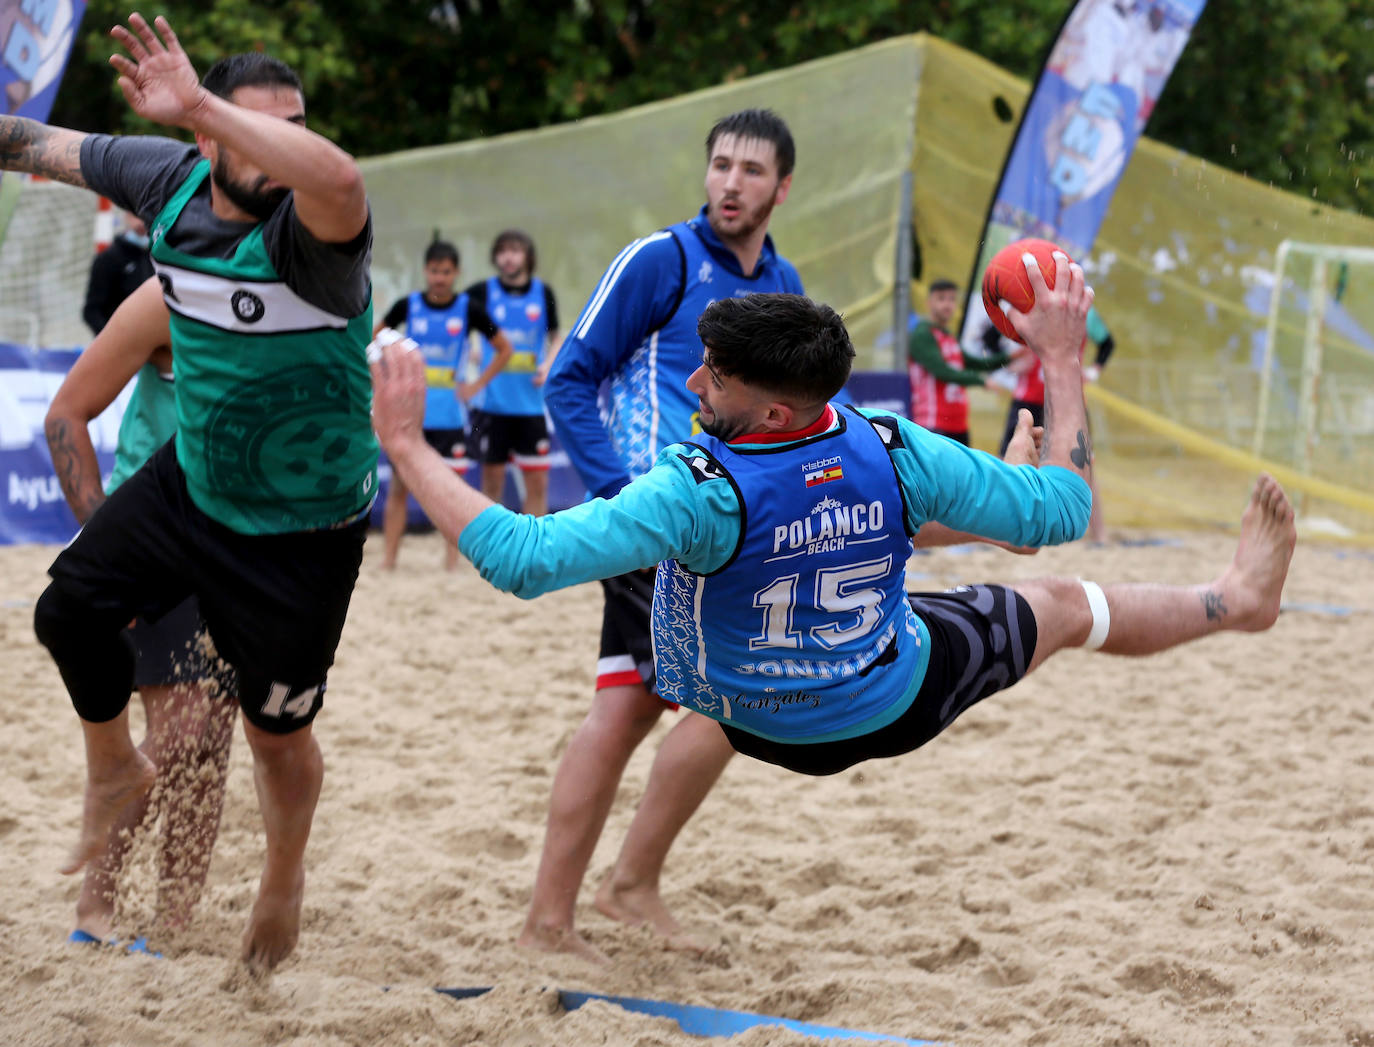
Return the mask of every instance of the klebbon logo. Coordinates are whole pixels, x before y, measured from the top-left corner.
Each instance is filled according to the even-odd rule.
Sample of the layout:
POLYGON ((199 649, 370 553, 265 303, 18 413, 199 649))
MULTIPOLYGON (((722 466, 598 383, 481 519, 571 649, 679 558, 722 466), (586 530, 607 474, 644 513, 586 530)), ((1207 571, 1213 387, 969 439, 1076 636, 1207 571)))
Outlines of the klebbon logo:
POLYGON ((457 317, 449 317, 446 322, 446 327, 447 333, 451 336, 457 336, 462 332, 464 324, 463 318, 457 317))
POLYGON ((536 303, 530 303, 525 306, 525 313, 528 320, 532 322, 539 320, 542 315, 542 307, 536 303))

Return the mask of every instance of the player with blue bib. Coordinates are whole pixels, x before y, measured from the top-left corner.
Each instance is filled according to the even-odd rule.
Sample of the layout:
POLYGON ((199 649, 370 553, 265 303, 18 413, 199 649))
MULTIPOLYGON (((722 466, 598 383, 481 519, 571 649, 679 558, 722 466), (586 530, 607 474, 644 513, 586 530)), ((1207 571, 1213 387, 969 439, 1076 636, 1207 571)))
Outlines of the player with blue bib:
MULTIPOLYGON (((472 403, 472 452, 482 463, 482 490, 496 502, 502 498, 508 464, 515 464, 523 481, 522 510, 538 516, 547 512, 550 441, 544 406, 543 386, 558 348, 558 311, 553 289, 534 275, 538 255, 532 238, 520 229, 507 229, 498 234, 491 245, 491 261, 498 274, 469 287, 465 292, 472 302, 483 306, 514 349, 505 367, 472 403)), ((497 349, 488 338, 480 338, 483 369, 496 357, 497 349)))
MULTIPOLYGON (((460 254, 454 244, 436 238, 426 249, 424 257, 425 287, 395 301, 373 332, 405 330, 425 359, 428 390, 424 430, 426 438, 456 473, 465 473, 470 466, 467 403, 490 384, 512 356, 512 346, 492 321, 485 308, 466 293, 457 293, 455 288, 460 269, 460 254), (466 375, 472 332, 479 332, 494 348, 477 378, 468 382, 466 375)), ((384 569, 394 569, 407 522, 407 488, 394 474, 389 482, 383 513, 384 569)), ((457 547, 446 545, 445 566, 451 570, 457 563, 457 547)))

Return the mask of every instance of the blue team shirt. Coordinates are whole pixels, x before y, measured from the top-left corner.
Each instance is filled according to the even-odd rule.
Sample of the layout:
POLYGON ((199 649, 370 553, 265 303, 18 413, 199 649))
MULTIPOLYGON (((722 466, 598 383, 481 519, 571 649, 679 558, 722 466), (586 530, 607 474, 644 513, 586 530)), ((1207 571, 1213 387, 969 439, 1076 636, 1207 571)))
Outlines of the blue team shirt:
POLYGON ((745 277, 734 254, 711 231, 704 206, 694 218, 630 243, 613 261, 583 309, 552 365, 545 388, 545 403, 572 462, 592 496, 610 497, 634 478, 647 472, 664 446, 690 438, 696 430, 697 399, 685 389, 686 378, 700 365, 702 348, 695 328, 701 311, 714 299, 758 292, 805 293, 795 268, 777 253, 768 237, 751 276, 745 277), (597 399, 603 382, 608 384, 608 412, 603 419, 597 399))
POLYGON ((911 674, 870 673, 871 667, 888 652, 914 654, 917 628, 906 597, 904 567, 912 549, 894 470, 878 428, 848 408, 825 433, 786 444, 736 448, 707 435, 689 445, 687 463, 702 484, 722 474, 732 481, 743 509, 738 550, 724 566, 710 574, 695 574, 671 558, 660 565, 654 590, 651 620, 658 694, 740 728, 771 739, 846 737, 888 710, 911 674))
MULTIPOLYGON (((491 414, 515 416, 544 416, 543 390, 534 384, 534 375, 544 359, 549 333, 544 284, 534 277, 523 294, 514 294, 494 276, 486 281, 486 308, 493 322, 512 343, 513 352, 505 366, 478 395, 473 406, 491 414)), ((496 350, 485 336, 480 336, 482 371, 487 368, 496 350)))
POLYGON ((466 426, 466 410, 455 394, 455 385, 462 377, 460 373, 468 343, 468 294, 459 294, 448 306, 436 308, 427 302, 422 292, 414 291, 407 298, 406 335, 416 342, 425 360, 428 387, 423 425, 424 429, 460 429, 466 426))
MULTIPOLYGON (((463 530, 458 546, 490 584, 528 599, 557 588, 623 573, 669 560, 677 563, 667 569, 708 576, 728 567, 748 545, 751 533, 741 530, 745 504, 759 519, 750 521, 754 540, 768 543, 784 525, 790 537, 799 500, 741 502, 741 490, 724 467, 703 476, 701 447, 678 443, 663 450, 653 468, 610 499, 597 499, 546 517, 531 517, 493 506, 463 530)), ((883 541, 911 551, 907 537, 929 521, 1017 545, 1038 546, 1074 540, 1085 531, 1092 499, 1087 485, 1076 473, 1057 467, 1010 466, 989 455, 935 435, 896 414, 864 410, 885 443, 845 441, 841 469, 863 479, 870 504, 876 499, 885 506, 883 541), (900 491, 900 520, 889 519, 896 491, 900 491)), ((896 719, 910 705, 924 677, 930 639, 923 623, 889 593, 903 582, 906 556, 894 556, 884 577, 866 582, 883 593, 882 620, 864 635, 911 634, 913 643, 898 644, 898 661, 882 668, 857 720, 830 717, 791 723, 769 714, 770 729, 747 718, 728 721, 757 734, 790 741, 817 741, 866 733, 896 719)), ((741 630, 730 641, 732 651, 747 645, 749 637, 768 635, 763 620, 750 618, 742 604, 737 612, 719 613, 720 627, 741 630)), ((683 686, 672 698, 715 719, 726 719, 713 694, 683 686)), ((738 707, 751 702, 764 711, 776 682, 759 673, 756 689, 739 689, 738 707)), ((771 589, 784 573, 773 564, 757 567, 755 594, 771 589)), ((795 444, 738 444, 729 449, 737 455, 758 447, 774 454, 795 444)), ((801 523, 802 544, 822 540, 823 521, 813 521, 811 532, 801 523)), ((809 456, 810 437, 797 452, 799 469, 833 455, 809 456)), ((691 650, 708 664, 721 653, 699 645, 691 650)), ((758 615, 779 592, 774 590, 753 606, 758 615)), ((747 575, 734 581, 738 593, 750 587, 747 575)), ((847 427, 857 430, 859 417, 847 412, 847 427)), ((826 436, 842 427, 838 411, 826 436)), ((719 667, 711 663, 702 671, 708 679, 719 667)), ((763 493, 748 482, 745 492, 763 493)), ((828 566, 856 560, 851 555, 828 566)), ((810 639, 801 652, 809 658, 810 639)))

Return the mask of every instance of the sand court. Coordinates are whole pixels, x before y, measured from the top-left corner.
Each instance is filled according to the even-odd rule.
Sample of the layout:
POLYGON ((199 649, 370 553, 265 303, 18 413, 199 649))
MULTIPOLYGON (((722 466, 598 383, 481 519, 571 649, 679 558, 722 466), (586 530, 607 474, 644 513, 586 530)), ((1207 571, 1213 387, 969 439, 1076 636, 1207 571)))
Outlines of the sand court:
MULTIPOLYGON (((0 820, 0 907, 3 1040, 17 1044, 703 1044, 670 1022, 593 1001, 563 1013, 555 988, 651 998, 956 1044, 1374 1044, 1374 552, 1299 540, 1278 625, 1260 636, 1226 634, 1140 661, 1066 651, 1012 691, 988 699, 920 753, 815 780, 737 758, 681 838, 665 874, 664 897, 685 926, 711 946, 703 957, 666 952, 653 934, 606 920, 590 899, 624 832, 656 746, 637 751, 583 893, 578 925, 611 966, 514 947, 530 894, 555 762, 588 706, 600 619, 600 588, 591 584, 526 603, 486 588, 469 565, 445 575, 438 537, 409 539, 396 573, 380 571, 381 541, 373 536, 317 728, 327 773, 309 849, 303 929, 297 953, 267 982, 250 981, 235 958, 263 855, 247 745, 236 735, 224 819, 205 896, 186 932, 158 935, 149 847, 138 846, 119 925, 126 934, 149 934, 164 960, 66 944, 78 882, 56 873, 77 831, 84 767, 79 728, 55 669, 32 635, 32 607, 55 547, 0 547, 0 637, 6 752, 0 820), (433 992, 433 986, 491 986, 493 993, 462 1001, 433 992)), ((1071 546, 1024 558, 971 547, 913 557, 910 577, 922 588, 1065 573, 1105 581, 1204 581, 1229 561, 1235 538, 1219 533, 1136 535, 1162 544, 1071 546)), ((779 1028, 754 1028, 728 1041, 752 1047, 820 1042, 779 1028)))

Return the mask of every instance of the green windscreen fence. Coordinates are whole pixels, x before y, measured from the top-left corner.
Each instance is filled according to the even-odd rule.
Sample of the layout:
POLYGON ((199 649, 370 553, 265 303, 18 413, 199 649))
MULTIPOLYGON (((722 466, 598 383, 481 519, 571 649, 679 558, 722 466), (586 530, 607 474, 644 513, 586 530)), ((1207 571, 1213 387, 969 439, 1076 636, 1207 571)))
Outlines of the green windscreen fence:
MULTIPOLYGON (((436 232, 461 247, 465 282, 486 277, 491 238, 508 225, 526 229, 538 242, 540 273, 558 293, 564 327, 569 327, 604 269, 628 241, 695 213, 704 199, 704 138, 713 121, 742 107, 769 106, 786 118, 797 140, 797 165, 790 196, 775 212, 771 229, 779 249, 796 263, 809 293, 845 313, 864 369, 892 368, 894 295, 908 292, 918 312, 932 278, 968 280, 986 210, 1030 85, 946 42, 916 35, 604 117, 532 132, 364 159, 375 222, 374 279, 378 310, 420 284, 422 251, 436 232), (909 223, 914 229, 920 276, 896 272, 897 246, 909 223), (910 178, 912 207, 903 211, 903 182, 910 178)), ((1118 348, 1099 385, 1088 389, 1107 523, 1151 527, 1233 525, 1255 472, 1270 468, 1300 500, 1304 527, 1329 534, 1374 541, 1374 265, 1330 262, 1319 275, 1310 257, 1295 254, 1278 282, 1274 266, 1280 243, 1374 248, 1374 221, 1245 178, 1142 138, 1112 202, 1091 257, 1083 260, 1118 348), (1274 294, 1280 297, 1265 409, 1260 404, 1267 321, 1274 294)), ((90 194, 50 184, 25 184, 0 253, 0 340, 55 346, 76 344, 86 336, 79 319, 95 204, 90 194)), ((991 391, 974 390, 974 443, 995 447, 1007 402, 991 391)))
POLYGON ((540 273, 557 291, 567 326, 611 260, 629 241, 694 214, 704 201, 705 136, 716 119, 746 107, 771 107, 787 120, 796 140, 797 164, 790 198, 774 212, 771 231, 780 250, 797 265, 808 293, 846 312, 857 344, 873 345, 890 321, 895 235, 902 178, 910 163, 917 88, 923 50, 919 37, 903 39, 616 114, 543 130, 368 159, 364 166, 378 233, 374 268, 378 302, 384 304, 417 285, 422 252, 435 231, 459 245, 466 279, 486 276, 490 241, 504 226, 524 227, 538 244, 540 273))

